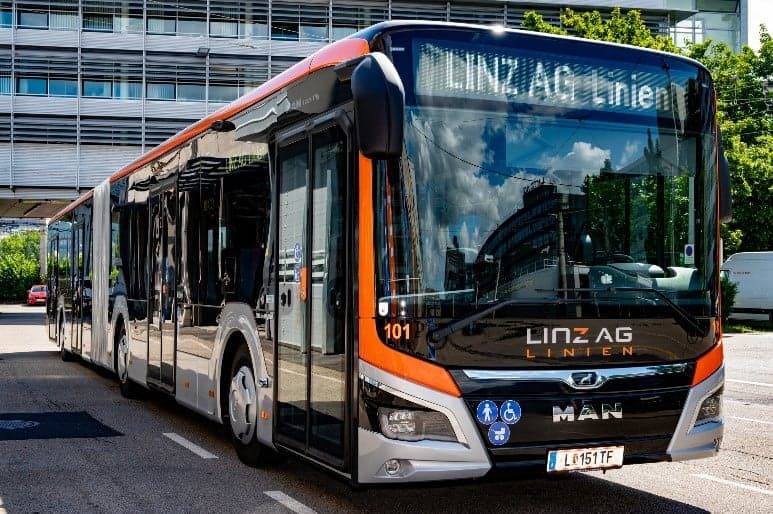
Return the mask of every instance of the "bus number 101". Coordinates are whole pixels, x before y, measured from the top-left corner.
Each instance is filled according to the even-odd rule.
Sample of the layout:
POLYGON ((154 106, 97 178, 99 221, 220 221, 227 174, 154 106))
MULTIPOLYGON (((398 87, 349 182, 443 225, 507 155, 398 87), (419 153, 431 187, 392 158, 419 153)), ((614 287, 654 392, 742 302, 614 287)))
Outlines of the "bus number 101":
POLYGON ((397 341, 410 339, 411 335, 409 334, 411 333, 410 324, 388 323, 385 325, 386 337, 389 340, 393 340, 397 341))

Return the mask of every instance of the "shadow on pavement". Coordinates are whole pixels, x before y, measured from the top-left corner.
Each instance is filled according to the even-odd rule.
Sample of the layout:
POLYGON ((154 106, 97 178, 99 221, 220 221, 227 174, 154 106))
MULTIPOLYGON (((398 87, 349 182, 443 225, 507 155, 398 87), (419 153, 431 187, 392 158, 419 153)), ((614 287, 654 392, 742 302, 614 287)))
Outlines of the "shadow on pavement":
POLYGON ((13 325, 41 325, 45 323, 46 318, 45 311, 31 307, 29 312, 8 311, 3 309, 3 306, 0 306, 0 326, 13 325))
POLYGON ((708 511, 682 502, 585 474, 571 474, 558 477, 495 479, 409 486, 381 486, 354 491, 344 483, 321 472, 310 473, 308 464, 292 459, 281 466, 286 479, 294 477, 305 485, 303 492, 298 492, 298 500, 308 494, 312 502, 315 495, 329 498, 351 512, 451 512, 478 513, 531 512, 616 512, 645 512, 704 513, 708 511))

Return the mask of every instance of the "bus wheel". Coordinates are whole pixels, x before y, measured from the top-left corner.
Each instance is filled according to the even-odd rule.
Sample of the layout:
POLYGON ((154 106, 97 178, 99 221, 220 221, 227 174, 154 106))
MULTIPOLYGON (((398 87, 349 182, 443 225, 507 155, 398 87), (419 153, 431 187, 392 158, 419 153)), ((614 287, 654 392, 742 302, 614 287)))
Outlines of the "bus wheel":
POLYGON ((125 329, 121 327, 115 349, 116 361, 116 373, 119 383, 121 395, 126 398, 133 398, 136 392, 135 387, 128 376, 128 369, 129 351, 128 338, 125 329))
POLYGON ((63 318, 61 315, 58 324, 57 340, 60 350, 61 360, 66 362, 74 360, 72 356, 65 348, 65 330, 63 318))
POLYGON ((264 448, 257 440, 256 436, 257 414, 258 404, 255 378, 248 348, 244 344, 236 350, 231 368, 228 401, 228 421, 231 439, 240 460, 250 466, 257 466, 262 465, 264 448))

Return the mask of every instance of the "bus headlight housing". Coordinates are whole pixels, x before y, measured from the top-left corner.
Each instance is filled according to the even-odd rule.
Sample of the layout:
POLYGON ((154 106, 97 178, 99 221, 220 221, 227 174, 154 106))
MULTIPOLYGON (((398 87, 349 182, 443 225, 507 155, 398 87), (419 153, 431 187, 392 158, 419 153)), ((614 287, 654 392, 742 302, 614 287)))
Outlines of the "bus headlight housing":
POLYGON ((704 399, 699 408, 694 425, 696 426, 711 422, 716 421, 721 417, 722 395, 722 389, 716 391, 706 398, 704 399))
POLYGON ((361 428, 380 433, 390 439, 412 442, 426 440, 459 442, 459 440, 450 420, 446 414, 397 395, 397 392, 366 377, 360 376, 359 424, 361 428))
POLYGON ((437 411, 400 409, 380 407, 378 411, 379 422, 382 434, 388 438, 409 441, 418 441, 428 439, 446 441, 456 441, 457 439, 446 415, 437 411))

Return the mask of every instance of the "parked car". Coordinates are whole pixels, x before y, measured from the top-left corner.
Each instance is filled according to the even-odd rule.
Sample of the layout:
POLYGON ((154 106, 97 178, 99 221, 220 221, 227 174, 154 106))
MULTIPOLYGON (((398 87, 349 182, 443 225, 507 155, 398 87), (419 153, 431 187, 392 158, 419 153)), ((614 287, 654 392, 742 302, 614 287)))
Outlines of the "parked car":
POLYGON ((45 304, 47 299, 47 285, 35 285, 28 291, 27 300, 27 305, 34 305, 45 304))
POLYGON ((727 273, 728 278, 739 286, 732 314, 763 314, 769 317, 771 324, 773 324, 773 250, 763 252, 742 252, 731 255, 722 266, 722 271, 727 273))

